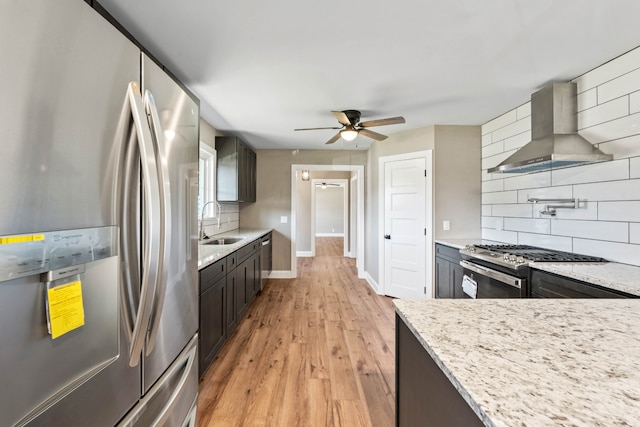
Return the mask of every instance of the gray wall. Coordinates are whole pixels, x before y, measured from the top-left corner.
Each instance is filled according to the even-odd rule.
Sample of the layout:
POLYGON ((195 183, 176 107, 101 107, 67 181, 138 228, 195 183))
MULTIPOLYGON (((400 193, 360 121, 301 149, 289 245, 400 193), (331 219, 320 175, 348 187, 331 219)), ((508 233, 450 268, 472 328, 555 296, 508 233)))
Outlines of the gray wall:
POLYGON ((291 267, 291 241, 293 233, 291 225, 291 165, 296 164, 323 165, 366 165, 367 153, 362 151, 311 150, 257 150, 257 201, 253 203, 240 204, 240 223, 242 227, 272 228, 274 232, 273 239, 273 270, 278 271, 289 271, 291 267), (281 216, 287 216, 287 223, 280 223, 281 216))
POLYGON ((348 191, 348 188, 335 186, 328 186, 324 189, 317 187, 315 192, 316 198, 315 208, 316 230, 315 228, 316 235, 329 234, 344 234, 345 229, 344 218, 344 210, 345 206, 344 199, 345 191, 348 191))
POLYGON ((365 206, 366 244, 365 269, 374 281, 378 284, 379 202, 384 189, 379 188, 379 161, 381 157, 429 150, 433 150, 433 234, 434 238, 478 238, 480 234, 480 188, 481 184, 480 169, 481 132, 479 126, 443 126, 439 125, 393 134, 384 141, 374 143, 368 151, 367 197, 365 206), (442 231, 442 222, 445 218, 451 222, 451 230, 442 231))

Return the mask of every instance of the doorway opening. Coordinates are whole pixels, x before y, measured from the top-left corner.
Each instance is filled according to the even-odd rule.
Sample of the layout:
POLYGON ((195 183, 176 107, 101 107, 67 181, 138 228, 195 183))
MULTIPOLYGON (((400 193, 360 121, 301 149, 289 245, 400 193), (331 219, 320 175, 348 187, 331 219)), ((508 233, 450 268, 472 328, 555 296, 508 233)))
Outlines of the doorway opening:
MULTIPOLYGON (((342 216, 344 247, 344 255, 355 258, 359 278, 364 278, 364 165, 305 165, 292 165, 291 174, 291 216, 292 228, 291 251, 291 277, 297 277, 296 256, 313 256, 315 252, 315 236, 318 231, 316 201, 317 192, 322 191, 322 182, 327 183, 339 184, 342 191, 342 216), (302 170, 308 171, 314 178, 307 181, 302 180, 302 170)), ((321 234, 338 233, 337 231, 320 231, 321 234)), ((338 228, 329 226, 328 230, 338 228)))

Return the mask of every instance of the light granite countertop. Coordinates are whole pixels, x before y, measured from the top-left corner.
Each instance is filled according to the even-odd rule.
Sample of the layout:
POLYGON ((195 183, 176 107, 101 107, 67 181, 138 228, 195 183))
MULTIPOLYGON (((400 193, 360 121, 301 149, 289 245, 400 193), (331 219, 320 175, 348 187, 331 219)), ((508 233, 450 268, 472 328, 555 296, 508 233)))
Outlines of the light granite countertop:
POLYGON ((607 299, 563 300, 558 299, 500 300, 395 300, 396 311, 451 382, 486 426, 640 426, 640 415, 640 301, 607 299))
POLYGON ((446 239, 435 239, 434 242, 440 244, 441 244, 459 249, 461 249, 470 244, 476 245, 481 244, 501 244, 504 242, 499 242, 478 238, 458 239, 460 238, 452 239, 448 238, 446 239))
POLYGON ((200 270, 220 259, 236 251, 242 247, 272 231, 271 229, 237 229, 223 233, 210 236, 211 239, 230 237, 238 237, 243 239, 239 242, 228 245, 208 245, 198 244, 198 270, 200 270))

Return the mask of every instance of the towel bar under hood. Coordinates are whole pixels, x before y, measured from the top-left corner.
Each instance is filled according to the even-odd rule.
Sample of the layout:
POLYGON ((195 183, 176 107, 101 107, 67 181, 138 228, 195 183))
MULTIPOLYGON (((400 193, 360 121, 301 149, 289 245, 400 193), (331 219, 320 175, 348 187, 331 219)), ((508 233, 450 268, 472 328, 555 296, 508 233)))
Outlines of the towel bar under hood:
POLYGON ((530 172, 554 168, 558 168, 612 160, 613 156, 604 153, 577 133, 577 88, 575 83, 554 83, 539 90, 531 96, 531 118, 532 140, 517 151, 497 166, 488 169, 488 173, 517 173, 530 172))

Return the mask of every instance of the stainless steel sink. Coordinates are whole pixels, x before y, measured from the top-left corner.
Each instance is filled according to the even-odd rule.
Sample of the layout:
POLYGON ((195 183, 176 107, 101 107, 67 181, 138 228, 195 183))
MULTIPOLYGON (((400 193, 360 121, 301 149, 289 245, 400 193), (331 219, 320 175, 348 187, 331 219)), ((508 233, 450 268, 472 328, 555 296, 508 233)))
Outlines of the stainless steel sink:
POLYGON ((228 245, 232 244, 237 243, 243 240, 243 238, 235 237, 230 237, 226 238, 219 238, 206 240, 201 242, 201 244, 206 245, 228 245))

